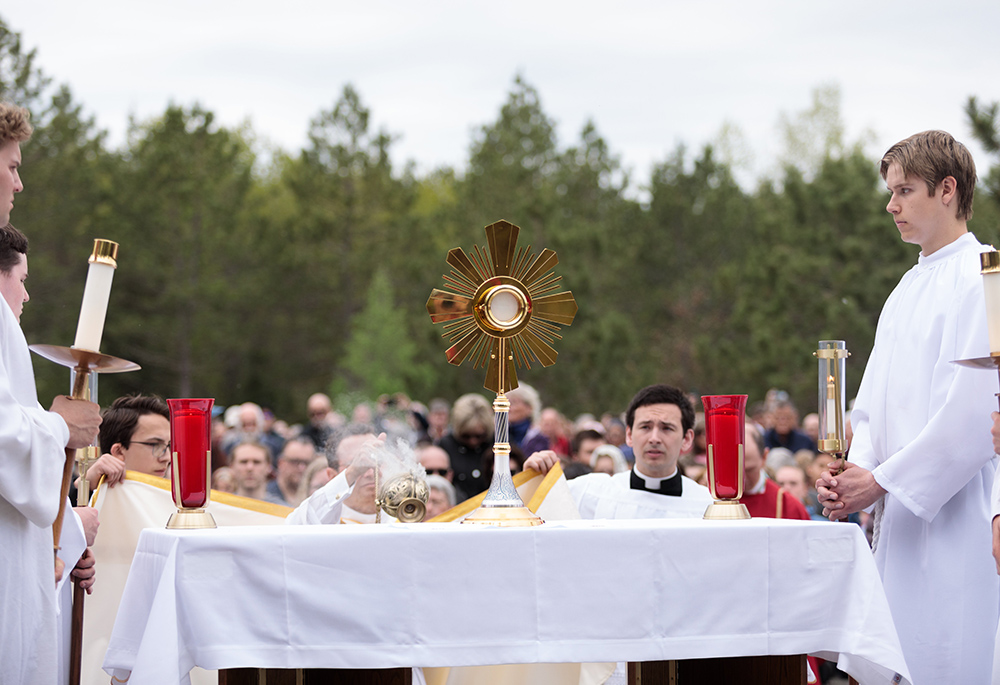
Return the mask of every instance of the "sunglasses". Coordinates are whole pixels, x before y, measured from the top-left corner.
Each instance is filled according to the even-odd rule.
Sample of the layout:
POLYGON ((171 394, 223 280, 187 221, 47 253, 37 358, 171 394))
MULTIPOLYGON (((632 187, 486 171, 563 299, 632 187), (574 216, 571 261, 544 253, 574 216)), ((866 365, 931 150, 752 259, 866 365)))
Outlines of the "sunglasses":
POLYGON ((461 433, 458 437, 460 441, 465 442, 469 442, 474 440, 481 442, 485 441, 488 437, 488 433, 461 433))

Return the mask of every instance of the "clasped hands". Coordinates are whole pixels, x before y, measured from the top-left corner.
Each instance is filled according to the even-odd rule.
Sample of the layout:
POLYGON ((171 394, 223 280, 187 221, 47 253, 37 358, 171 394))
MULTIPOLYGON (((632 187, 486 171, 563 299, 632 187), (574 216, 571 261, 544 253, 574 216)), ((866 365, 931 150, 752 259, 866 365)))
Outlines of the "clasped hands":
POLYGON ((839 459, 832 462, 816 482, 818 501, 823 507, 823 515, 833 521, 845 518, 872 505, 887 492, 875 481, 871 472, 854 464, 839 459))

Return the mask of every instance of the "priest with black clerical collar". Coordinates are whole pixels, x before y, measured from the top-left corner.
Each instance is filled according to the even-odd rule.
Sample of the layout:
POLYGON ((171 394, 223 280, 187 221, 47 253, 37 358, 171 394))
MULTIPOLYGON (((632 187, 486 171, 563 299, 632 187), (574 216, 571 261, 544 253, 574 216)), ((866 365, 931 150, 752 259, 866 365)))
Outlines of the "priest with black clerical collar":
MULTIPOLYGON (((660 384, 643 388, 632 400, 626 413, 626 441, 633 451, 636 460, 631 470, 613 475, 592 473, 571 480, 568 484, 582 519, 701 518, 706 508, 713 500, 708 489, 681 474, 678 465, 680 454, 691 447, 694 439, 694 409, 684 392, 672 386, 660 384)), ((524 466, 545 473, 558 461, 558 456, 549 450, 531 455, 524 466)))

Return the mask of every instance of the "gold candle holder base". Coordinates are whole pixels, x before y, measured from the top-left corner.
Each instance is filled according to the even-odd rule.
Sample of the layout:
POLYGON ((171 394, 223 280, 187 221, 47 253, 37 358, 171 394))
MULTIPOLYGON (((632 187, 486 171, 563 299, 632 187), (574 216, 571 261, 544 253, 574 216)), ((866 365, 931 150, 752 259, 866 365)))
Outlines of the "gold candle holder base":
POLYGON ((166 525, 166 529, 211 529, 218 528, 213 516, 203 508, 178 508, 178 511, 171 516, 166 525))
POLYGON ((502 527, 527 527, 540 525, 545 522, 525 506, 516 507, 498 506, 491 507, 481 506, 468 515, 462 522, 463 524, 488 525, 502 527))
POLYGON ((751 515, 745 505, 738 500, 716 500, 713 504, 709 505, 704 514, 703 519, 708 520, 733 520, 750 519, 751 515))

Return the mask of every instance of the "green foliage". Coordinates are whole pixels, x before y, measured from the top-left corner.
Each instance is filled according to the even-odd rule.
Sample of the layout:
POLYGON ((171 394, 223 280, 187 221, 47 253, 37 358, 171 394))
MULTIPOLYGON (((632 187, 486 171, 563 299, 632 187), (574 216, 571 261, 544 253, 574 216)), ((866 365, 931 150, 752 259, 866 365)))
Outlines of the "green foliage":
POLYGON ((780 118, 780 127, 783 133, 785 148, 780 160, 785 167, 795 167, 809 178, 827 158, 840 156, 844 149, 844 127, 840 114, 840 91, 837 85, 825 85, 814 90, 810 108, 793 116, 783 114, 780 118))
POLYGON ((965 108, 974 136, 987 152, 994 156, 994 163, 986 173, 980 164, 979 169, 980 181, 992 202, 982 202, 983 193, 978 193, 974 207, 974 218, 976 227, 985 227, 985 230, 977 230, 981 240, 986 240, 996 244, 1000 233, 1000 163, 1000 124, 1000 103, 996 102, 989 105, 980 106, 976 97, 970 97, 965 108), (984 221, 984 210, 989 212, 990 217, 984 221))
POLYGON ((338 376, 331 393, 336 396, 347 390, 359 391, 365 396, 374 398, 382 394, 411 393, 417 388, 424 390, 427 386, 428 366, 418 358, 418 349, 409 331, 407 312, 394 305, 391 282, 385 269, 381 268, 372 276, 364 309, 355 316, 338 376))
POLYGON ((0 17, 0 100, 16 103, 31 110, 42 99, 43 93, 50 83, 50 79, 46 77, 34 66, 37 50, 23 51, 20 34, 11 30, 7 24, 0 17))
MULTIPOLYGON (((638 387, 668 381, 695 392, 746 393, 758 401, 771 386, 786 389, 805 412, 815 403, 815 350, 818 339, 845 339, 853 354, 848 366, 849 393, 857 390, 884 298, 917 256, 914 247, 902 244, 886 213, 882 184, 860 141, 845 141, 836 86, 820 88, 808 110, 784 117, 785 166, 753 189, 736 182, 732 171, 745 158, 735 124, 725 127, 718 147, 675 148, 641 182, 649 202, 640 205, 620 158, 591 122, 564 146, 538 92, 519 75, 495 120, 483 124, 471 137, 467 171, 441 168, 417 177, 410 166, 397 171, 391 162, 393 135, 372 129, 372 114, 350 84, 310 123, 308 144, 302 151, 271 151, 267 169, 258 168, 253 130, 220 127, 209 108, 169 106, 161 116, 132 125, 124 148, 113 151, 66 87, 53 87, 12 32, 0 20, 0 96, 30 107, 37 132, 23 148, 25 192, 18 200, 14 221, 31 236, 31 299, 23 320, 28 341, 67 344, 72 341, 92 240, 98 236, 122 243, 104 338, 103 350, 140 363, 143 371, 101 379, 103 401, 128 391, 214 396, 220 405, 257 400, 291 421, 302 420, 307 395, 327 389, 351 404, 401 390, 420 400, 479 390, 485 371, 446 363, 441 327, 432 325, 424 307, 431 288, 443 286, 448 249, 485 244, 482 227, 503 218, 522 227, 519 245, 556 250, 561 287, 574 293, 580 308, 574 324, 561 330, 557 365, 519 370, 519 378, 539 388, 544 402, 568 413, 621 411, 638 387)), ((965 112, 992 160, 979 160, 982 182, 971 227, 984 242, 1000 240, 1000 167, 997 163, 997 105, 981 106, 971 98, 965 112)), ((40 360, 36 365, 42 401, 68 386, 65 370, 40 360)))
POLYGON ((758 193, 754 238, 743 259, 733 260, 720 270, 716 299, 728 303, 724 327, 706 335, 704 326, 698 344, 701 377, 712 384, 713 392, 728 392, 722 385, 739 381, 754 402, 762 400, 768 387, 784 388, 801 407, 812 406, 816 389, 815 366, 810 357, 820 339, 844 339, 852 353, 848 376, 848 394, 855 394, 872 345, 878 315, 886 296, 917 255, 901 241, 884 209, 875 166, 856 149, 849 157, 825 159, 813 180, 807 181, 795 167, 787 167, 781 195, 766 186, 758 193))

